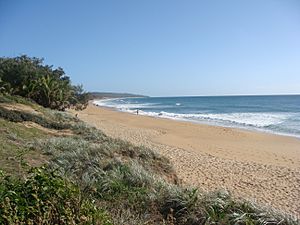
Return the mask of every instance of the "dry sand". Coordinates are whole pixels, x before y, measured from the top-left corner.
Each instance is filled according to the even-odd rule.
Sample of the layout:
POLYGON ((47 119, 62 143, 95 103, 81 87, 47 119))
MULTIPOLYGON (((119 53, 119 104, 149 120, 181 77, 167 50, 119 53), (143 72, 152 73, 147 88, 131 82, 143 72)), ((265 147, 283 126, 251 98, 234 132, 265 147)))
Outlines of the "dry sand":
POLYGON ((197 124, 166 119, 143 116, 120 112, 105 108, 101 108, 90 104, 85 111, 77 112, 80 119, 100 129, 108 135, 114 137, 129 141, 137 145, 143 145, 149 147, 170 159, 180 179, 185 183, 199 188, 205 191, 224 189, 228 190, 235 196, 258 202, 262 206, 268 206, 300 217, 300 140, 295 138, 236 129, 197 124))

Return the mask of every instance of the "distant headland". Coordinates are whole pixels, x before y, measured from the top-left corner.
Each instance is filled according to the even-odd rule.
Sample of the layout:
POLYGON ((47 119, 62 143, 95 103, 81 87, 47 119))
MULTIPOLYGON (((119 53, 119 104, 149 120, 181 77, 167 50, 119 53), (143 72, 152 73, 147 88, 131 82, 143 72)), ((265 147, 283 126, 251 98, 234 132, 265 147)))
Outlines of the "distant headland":
POLYGON ((89 92, 89 95, 91 100, 94 99, 112 98, 117 98, 134 97, 150 97, 148 96, 138 94, 126 93, 107 92, 89 92))

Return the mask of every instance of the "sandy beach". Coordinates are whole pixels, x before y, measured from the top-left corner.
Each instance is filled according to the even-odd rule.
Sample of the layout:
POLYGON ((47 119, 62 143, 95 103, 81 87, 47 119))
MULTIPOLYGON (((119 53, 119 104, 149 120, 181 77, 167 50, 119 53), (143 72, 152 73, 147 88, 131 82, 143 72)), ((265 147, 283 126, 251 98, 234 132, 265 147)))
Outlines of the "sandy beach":
POLYGON ((272 206, 274 209, 300 216, 300 140, 295 138, 270 134, 230 128, 219 127, 144 116, 115 111, 111 109, 99 107, 89 104, 86 110, 76 112, 79 118, 93 126, 97 127, 110 136, 129 141, 137 145, 143 145, 149 147, 170 159, 179 177, 183 183, 197 187, 205 191, 224 189, 229 190, 236 198, 240 197, 256 202, 264 206, 272 206))

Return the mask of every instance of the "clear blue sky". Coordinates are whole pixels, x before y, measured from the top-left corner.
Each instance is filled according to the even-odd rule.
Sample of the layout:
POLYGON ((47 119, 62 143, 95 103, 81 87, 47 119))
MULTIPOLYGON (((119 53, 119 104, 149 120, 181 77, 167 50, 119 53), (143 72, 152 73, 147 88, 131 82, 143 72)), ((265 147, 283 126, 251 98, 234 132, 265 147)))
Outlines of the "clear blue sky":
POLYGON ((0 0, 0 56, 16 56, 23 54, 45 58, 45 63, 63 67, 74 83, 82 83, 88 91, 107 91, 140 93, 154 96, 177 95, 265 94, 300 93, 300 0, 293 0, 227 0, 197 1, 167 0, 126 0, 87 1, 47 0, 32 1, 0 0))

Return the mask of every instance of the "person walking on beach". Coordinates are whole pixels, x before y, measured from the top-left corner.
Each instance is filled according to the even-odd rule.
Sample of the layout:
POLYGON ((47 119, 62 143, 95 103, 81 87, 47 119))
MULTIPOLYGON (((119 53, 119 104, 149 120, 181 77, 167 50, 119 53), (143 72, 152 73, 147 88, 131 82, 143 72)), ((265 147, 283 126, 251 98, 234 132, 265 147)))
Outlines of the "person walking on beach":
POLYGON ((139 113, 139 109, 137 109, 136 112, 137 116, 139 113))

